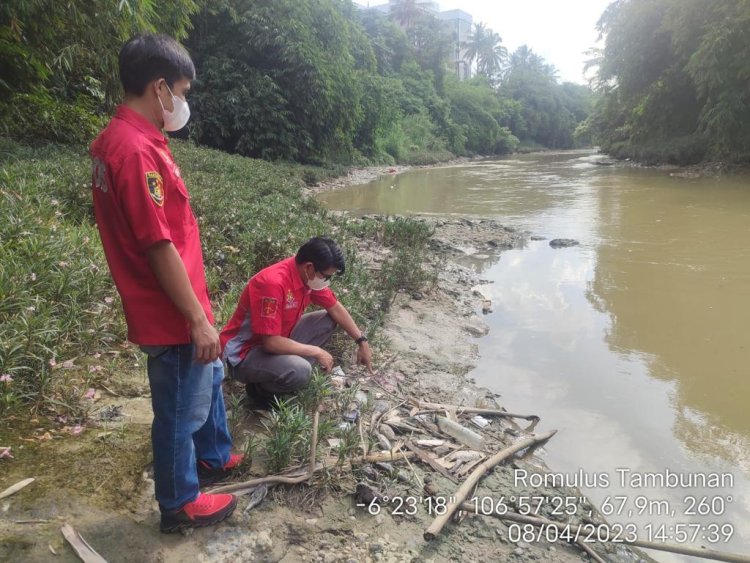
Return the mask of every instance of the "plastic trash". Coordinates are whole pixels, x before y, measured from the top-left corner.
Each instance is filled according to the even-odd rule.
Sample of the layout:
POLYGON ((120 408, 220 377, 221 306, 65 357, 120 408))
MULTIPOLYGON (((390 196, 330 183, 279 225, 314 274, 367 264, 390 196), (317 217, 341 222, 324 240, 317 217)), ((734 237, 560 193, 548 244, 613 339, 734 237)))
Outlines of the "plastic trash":
POLYGON ((463 426, 444 417, 437 417, 438 425, 439 429, 463 444, 474 449, 483 449, 484 443, 483 437, 477 433, 463 426))

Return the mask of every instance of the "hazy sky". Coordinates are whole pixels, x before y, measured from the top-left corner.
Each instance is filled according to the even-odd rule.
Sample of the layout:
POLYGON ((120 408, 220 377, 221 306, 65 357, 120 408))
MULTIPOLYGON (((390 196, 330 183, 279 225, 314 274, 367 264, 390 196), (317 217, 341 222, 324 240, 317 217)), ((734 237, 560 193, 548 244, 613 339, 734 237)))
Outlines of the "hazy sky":
MULTIPOLYGON (((583 52, 596 44, 597 34, 594 26, 610 0, 439 0, 440 8, 444 10, 459 8, 473 15, 474 23, 483 22, 502 36, 503 43, 510 52, 525 43, 557 68, 561 80, 584 83, 583 66, 586 57, 583 52)), ((386 3, 386 0, 371 0, 370 5, 386 3)), ((355 0, 359 4, 366 5, 368 0, 355 0)))

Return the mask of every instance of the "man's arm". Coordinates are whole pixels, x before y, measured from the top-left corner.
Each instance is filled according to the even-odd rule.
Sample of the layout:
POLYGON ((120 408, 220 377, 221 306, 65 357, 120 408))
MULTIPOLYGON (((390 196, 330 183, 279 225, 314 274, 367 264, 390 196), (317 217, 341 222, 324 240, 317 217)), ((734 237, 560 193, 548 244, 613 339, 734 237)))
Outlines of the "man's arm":
MULTIPOLYGON (((355 340, 362 336, 362 332, 358 327, 348 311, 339 301, 332 307, 326 310, 331 317, 351 338, 355 340)), ((357 363, 365 365, 369 372, 372 373, 371 358, 372 355, 367 340, 358 345, 357 356, 357 363)))
POLYGON ((321 348, 316 346, 303 344, 288 338, 277 335, 262 335, 262 346, 265 351, 272 354, 287 355, 295 355, 314 358, 319 362, 326 372, 330 371, 333 366, 333 359, 331 355, 321 348))
POLYGON ((169 241, 160 241, 150 246, 146 252, 147 257, 150 267, 162 288, 190 324, 191 339, 195 347, 195 356, 198 361, 205 363, 211 362, 218 358, 221 352, 220 342, 218 333, 208 319, 192 287, 183 262, 173 244, 169 241))

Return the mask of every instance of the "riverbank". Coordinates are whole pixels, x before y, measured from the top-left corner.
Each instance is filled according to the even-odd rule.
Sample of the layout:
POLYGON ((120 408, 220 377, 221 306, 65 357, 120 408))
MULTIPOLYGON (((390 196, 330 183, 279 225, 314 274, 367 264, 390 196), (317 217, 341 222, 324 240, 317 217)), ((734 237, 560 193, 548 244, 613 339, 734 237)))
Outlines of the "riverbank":
MULTIPOLYGON (((362 474, 341 473, 335 467, 314 487, 275 488, 263 504, 246 513, 247 496, 231 519, 217 528, 199 530, 189 537, 160 536, 152 482, 148 474, 150 407, 141 356, 118 337, 81 353, 61 352, 48 364, 56 384, 28 415, 17 410, 2 430, 2 445, 12 445, 13 459, 3 459, 2 488, 31 475, 38 481, 0 504, 0 557, 9 560, 42 561, 54 550, 62 561, 76 560, 58 532, 63 522, 69 522, 110 561, 234 561, 238 559, 265 561, 434 561, 499 559, 578 561, 581 551, 566 544, 517 540, 508 525, 487 517, 470 517, 459 525, 449 524, 438 539, 428 543, 420 537, 433 516, 423 509, 405 518, 385 510, 375 515, 355 505, 352 495, 362 474), (53 408, 61 408, 54 421, 48 418, 53 408)), ((478 355, 474 339, 488 330, 477 313, 483 302, 476 290, 482 279, 455 261, 469 249, 487 254, 522 243, 525 237, 491 221, 421 219, 406 221, 329 215, 302 198, 294 173, 280 167, 180 145, 174 150, 190 185, 207 244, 207 264, 212 288, 231 281, 218 303, 220 318, 230 312, 245 272, 275 253, 287 252, 301 232, 328 227, 346 240, 354 262, 338 293, 351 309, 372 322, 379 380, 376 385, 344 362, 344 370, 376 399, 384 387, 399 396, 453 405, 499 407, 499 398, 465 380, 478 355), (245 233, 260 215, 266 219, 261 232, 245 233), (237 188, 252 184, 252 194, 237 188), (232 200, 232 208, 216 203, 232 200)), ((56 154, 42 174, 35 170, 13 190, 3 187, 3 197, 22 196, 27 181, 42 177, 40 200, 61 198, 42 218, 56 233, 70 228, 61 220, 88 195, 85 164, 61 161, 56 154), (48 193, 50 180, 74 178, 61 193, 48 193), (62 164, 71 167, 60 175, 62 164)), ((600 521, 575 489, 515 487, 513 470, 544 471, 542 459, 533 456, 494 471, 483 480, 477 495, 497 502, 501 498, 519 495, 576 500, 576 511, 595 523, 600 521)), ((229 415, 238 445, 263 431, 262 418, 242 405, 243 388, 228 381, 226 388, 229 415)), ((395 472, 375 467, 375 482, 403 495, 424 496, 416 485, 434 472, 413 461, 395 472), (415 480, 398 484, 403 472, 415 480)), ((510 422, 494 420, 487 431, 494 447, 514 442, 525 430, 510 422)), ((117 329, 117 305, 111 287, 104 282, 93 297, 102 315, 117 329)), ((249 476, 266 476, 268 459, 258 449, 249 476)), ((457 485, 438 479, 440 495, 451 495, 457 485)), ((607 554, 607 560, 633 561, 623 550, 607 554)), ((91 226, 82 222, 80 239, 90 235, 91 226)), ((64 257, 81 253, 71 245, 64 257)), ((548 430, 554 425, 542 420, 540 427, 548 430)), ((88 239, 84 250, 96 251, 88 239)), ((350 346, 337 354, 342 360, 350 346)))

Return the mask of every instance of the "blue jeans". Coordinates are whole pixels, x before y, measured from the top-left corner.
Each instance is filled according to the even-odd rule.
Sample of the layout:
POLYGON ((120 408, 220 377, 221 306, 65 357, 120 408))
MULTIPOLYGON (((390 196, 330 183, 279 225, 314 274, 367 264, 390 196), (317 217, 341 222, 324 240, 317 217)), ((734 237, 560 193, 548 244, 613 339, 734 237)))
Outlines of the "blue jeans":
POLYGON ((169 346, 142 346, 141 350, 148 354, 147 368, 151 391, 154 419, 152 427, 155 491, 162 512, 173 512, 196 499, 199 493, 199 484, 196 465, 198 460, 205 461, 212 467, 221 467, 228 462, 232 443, 227 426, 222 387, 224 375, 223 365, 219 359, 206 365, 193 360, 194 349, 192 344, 169 346))

